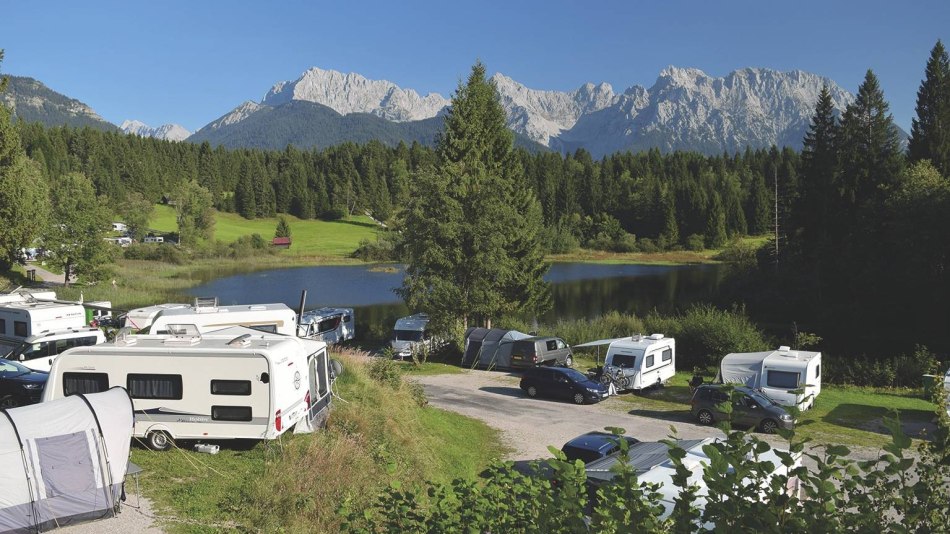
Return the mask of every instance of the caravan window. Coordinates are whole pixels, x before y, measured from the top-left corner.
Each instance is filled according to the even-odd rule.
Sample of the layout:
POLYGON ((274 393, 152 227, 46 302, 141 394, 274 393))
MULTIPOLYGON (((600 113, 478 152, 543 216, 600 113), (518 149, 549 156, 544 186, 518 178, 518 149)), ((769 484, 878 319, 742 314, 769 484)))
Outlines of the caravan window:
POLYGON ((662 356, 661 358, 662 362, 668 362, 672 360, 672 349, 667 348, 662 352, 662 356))
POLYGON ((248 422, 252 420, 252 411, 251 407, 239 406, 212 406, 211 412, 212 420, 223 421, 237 421, 248 422))
POLYGON ((821 376, 820 371, 820 365, 819 363, 816 367, 816 379, 820 379, 821 376))
POLYGON ((770 387, 785 389, 797 389, 799 386, 799 373, 794 372, 770 370, 767 373, 766 385, 770 387))
POLYGON ((108 375, 104 373, 67 372, 63 374, 63 390, 65 396, 79 394, 98 393, 109 389, 109 384, 108 375))
POLYGON ((632 355, 618 354, 613 355, 613 365, 618 367, 625 368, 634 368, 636 361, 636 356, 632 355))
POLYGON ((398 330, 394 330, 394 336, 395 340, 400 341, 421 341, 423 337, 422 335, 422 331, 410 330, 398 330))
POLYGON ((650 354, 650 355, 646 357, 646 361, 645 366, 647 368, 653 367, 655 359, 655 355, 654 354, 650 354))
POLYGON ((127 388, 130 394, 133 399, 164 399, 179 400, 183 398, 182 377, 180 375, 150 374, 129 374, 127 378, 127 388))
POLYGON ((211 394, 218 395, 239 395, 244 396, 251 395, 251 381, 247 380, 211 380, 211 394))
POLYGON ((336 316, 320 321, 317 325, 317 332, 320 333, 331 331, 337 329, 341 321, 341 316, 336 316))
POLYGON ((14 335, 18 337, 27 337, 27 326, 26 322, 18 321, 14 321, 14 335))

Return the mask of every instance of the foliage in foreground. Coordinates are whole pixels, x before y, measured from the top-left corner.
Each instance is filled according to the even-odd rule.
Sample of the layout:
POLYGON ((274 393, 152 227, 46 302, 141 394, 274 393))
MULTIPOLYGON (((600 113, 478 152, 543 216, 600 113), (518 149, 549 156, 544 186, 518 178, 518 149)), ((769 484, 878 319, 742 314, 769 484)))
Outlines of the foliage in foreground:
POLYGON ((372 507, 361 509, 344 506, 347 530, 372 533, 397 532, 718 532, 738 531, 767 533, 896 532, 950 532, 950 454, 945 397, 933 395, 940 424, 934 439, 912 450, 910 439, 903 433, 896 415, 887 421, 893 438, 877 458, 865 461, 849 460, 850 450, 843 446, 807 447, 808 440, 796 440, 793 432, 787 434, 788 450, 773 449, 790 473, 770 476, 778 466, 761 458, 773 448, 758 437, 726 428, 727 438, 703 447, 711 462, 703 468, 704 496, 689 482, 691 472, 683 450, 668 441, 670 458, 676 472, 671 483, 679 490, 668 515, 659 503, 659 486, 640 483, 636 474, 621 461, 615 469, 614 482, 589 492, 582 462, 568 463, 560 452, 551 448, 556 457, 546 462, 551 477, 529 477, 514 470, 511 463, 495 464, 481 480, 461 478, 448 483, 405 487, 397 483, 380 493, 372 507), (793 476, 800 481, 800 492, 786 491, 793 476), (794 455, 801 454, 808 467, 795 466, 794 455))

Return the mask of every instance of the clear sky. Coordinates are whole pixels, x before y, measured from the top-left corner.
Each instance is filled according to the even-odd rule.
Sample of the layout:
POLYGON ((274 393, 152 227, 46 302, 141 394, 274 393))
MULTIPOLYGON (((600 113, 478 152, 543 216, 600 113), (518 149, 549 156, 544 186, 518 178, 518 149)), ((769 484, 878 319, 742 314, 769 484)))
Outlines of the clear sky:
POLYGON ((587 82, 609 82, 617 92, 634 85, 652 86, 660 70, 669 65, 698 68, 717 77, 742 67, 766 67, 781 70, 800 69, 828 77, 854 93, 868 68, 875 70, 898 125, 909 131, 916 95, 931 48, 939 38, 950 46, 950 0, 771 1, 767 0, 535 1, 285 1, 24 1, 0 2, 0 47, 7 51, 0 72, 36 78, 54 90, 85 102, 113 124, 134 118, 153 126, 174 122, 194 131, 247 100, 259 101, 275 82, 295 79, 312 66, 388 80, 421 93, 438 92, 449 97, 478 57, 491 73, 501 72, 534 89, 572 90, 587 82))

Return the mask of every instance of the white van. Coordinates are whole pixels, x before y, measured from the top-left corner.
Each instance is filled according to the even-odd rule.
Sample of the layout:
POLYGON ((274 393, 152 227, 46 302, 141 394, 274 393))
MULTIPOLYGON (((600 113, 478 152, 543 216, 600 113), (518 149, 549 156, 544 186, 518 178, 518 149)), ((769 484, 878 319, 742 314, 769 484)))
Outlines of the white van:
POLYGON ((325 307, 304 312, 299 319, 298 336, 323 341, 329 344, 336 344, 353 339, 355 333, 354 312, 353 308, 333 308, 325 307))
POLYGON ((325 343, 263 332, 241 327, 230 328, 201 335, 193 325, 179 325, 171 328, 172 335, 122 335, 113 343, 72 349, 55 360, 44 391, 44 401, 79 393, 99 392, 118 385, 127 388, 133 400, 135 412, 134 436, 143 438, 152 449, 165 450, 172 446, 173 440, 274 439, 303 420, 307 424, 328 410, 331 396, 330 367, 325 343))
POLYGON ((760 391, 770 399, 779 404, 787 406, 796 406, 802 410, 810 409, 821 390, 821 352, 815 352, 791 350, 789 346, 780 346, 777 350, 751 353, 732 353, 725 356, 722 360, 716 382, 730 384, 741 384, 760 391))
POLYGON ((4 336, 23 340, 41 333, 72 328, 81 328, 86 326, 86 313, 82 304, 77 303, 54 302, 31 300, 0 302, 0 336, 4 336))
POLYGON ((8 337, 0 336, 0 356, 6 359, 16 361, 33 370, 48 372, 58 355, 73 347, 88 346, 104 343, 106 339, 102 331, 97 328, 89 327, 44 332, 38 335, 25 338, 8 337))
POLYGON ((181 324, 194 324, 201 333, 234 326, 241 326, 265 332, 297 336, 297 316, 294 310, 282 303, 268 304, 218 306, 216 298, 196 299, 195 305, 191 306, 165 308, 156 314, 147 332, 151 334, 168 334, 168 325, 181 324))
POLYGON ((413 315, 397 319, 394 328, 390 345, 394 352, 396 358, 410 358, 414 353, 424 350, 431 349, 433 341, 427 327, 430 317, 424 313, 418 313, 413 315))
POLYGON ((675 339, 666 337, 662 334, 653 334, 649 336, 638 335, 629 337, 594 341, 574 346, 574 349, 608 345, 603 372, 618 376, 614 383, 621 390, 640 390, 664 384, 675 375, 675 339))

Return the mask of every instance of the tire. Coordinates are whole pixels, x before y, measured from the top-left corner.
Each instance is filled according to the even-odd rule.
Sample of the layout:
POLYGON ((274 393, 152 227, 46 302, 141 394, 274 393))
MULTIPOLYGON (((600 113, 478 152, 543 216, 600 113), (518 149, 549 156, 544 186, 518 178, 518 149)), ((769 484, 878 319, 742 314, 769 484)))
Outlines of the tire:
POLYGON ((149 448, 156 451, 167 451, 172 447, 173 441, 171 437, 164 431, 151 431, 146 436, 146 441, 149 448))
POLYGON ((19 400, 12 396, 7 397, 0 400, 0 409, 4 409, 15 408, 21 405, 20 404, 19 400))
POLYGON ((760 424, 760 429, 763 433, 767 434, 771 434, 775 433, 775 432, 778 427, 778 423, 772 419, 764 419, 760 424))
POLYGON ((703 425, 712 425, 714 422, 714 418, 712 413, 708 410, 703 409, 698 412, 696 417, 698 422, 703 425))
POLYGON ((618 387, 623 390, 627 389, 629 385, 630 381, 629 377, 625 375, 622 375, 618 380, 618 387))
POLYGON ((604 386, 608 386, 610 384, 611 380, 610 376, 605 373, 599 378, 599 382, 604 386))
POLYGON ((582 393, 576 393, 573 395, 573 399, 574 403, 580 405, 585 403, 585 399, 582 393))
POLYGON ((566 358, 564 362, 564 367, 568 367, 569 368, 573 367, 573 360, 572 355, 569 354, 566 358))
POLYGON ((528 396, 533 398, 537 396, 538 392, 536 387, 534 386, 529 386, 526 391, 528 395, 528 396))

